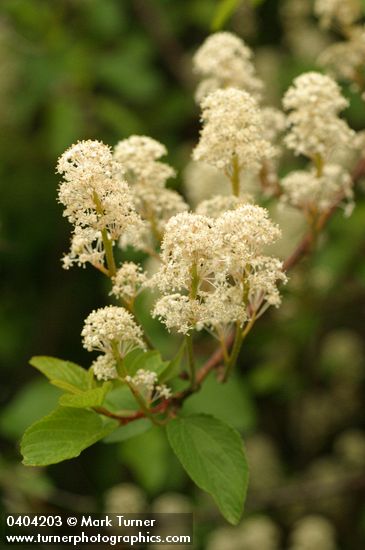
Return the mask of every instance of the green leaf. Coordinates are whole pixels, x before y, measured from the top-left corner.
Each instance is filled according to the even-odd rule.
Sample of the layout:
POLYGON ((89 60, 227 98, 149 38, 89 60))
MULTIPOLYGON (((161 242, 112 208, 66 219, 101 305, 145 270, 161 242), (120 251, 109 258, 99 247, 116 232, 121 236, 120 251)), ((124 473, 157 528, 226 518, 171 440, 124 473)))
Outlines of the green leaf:
POLYGON ((172 448, 187 472, 197 486, 211 494, 223 515, 230 523, 237 524, 241 517, 247 489, 248 477, 248 468, 241 438, 238 432, 223 422, 209 415, 201 414, 184 417, 180 417, 167 423, 167 435, 172 448))
POLYGON ((0 432, 6 437, 13 439, 19 439, 27 428, 33 423, 51 412, 57 405, 58 400, 61 394, 60 390, 52 386, 44 379, 36 378, 38 379, 33 381, 21 388, 13 399, 2 411, 0 421, 0 432))
POLYGON ((127 440, 145 432, 151 428, 152 424, 150 420, 145 418, 141 418, 141 419, 131 422, 125 426, 121 426, 105 438, 102 442, 109 443, 113 443, 127 440))
POLYGON ((88 408, 101 406, 103 402, 108 391, 112 388, 112 384, 109 382, 105 382, 101 387, 88 390, 79 394, 65 394, 60 397, 59 402, 60 405, 68 407, 83 408, 88 408))
POLYGON ((192 414, 205 413, 213 416, 231 425, 241 432, 246 433, 250 432, 255 428, 257 415, 254 402, 246 385, 234 374, 224 385, 218 382, 215 375, 212 372, 205 381, 200 391, 194 394, 185 401, 183 408, 183 414, 192 414))
POLYGON ((127 415, 134 412, 139 409, 139 406, 128 386, 124 385, 119 385, 121 386, 115 388, 108 393, 104 401, 104 406, 109 410, 115 413, 118 413, 122 415, 127 415))
POLYGON ((172 451, 169 444, 164 430, 157 426, 154 426, 146 432, 125 441, 120 445, 120 457, 122 461, 132 473, 138 484, 151 494, 157 494, 170 488, 179 488, 185 479, 184 472, 179 462, 172 451))
POLYGON ((212 22, 212 30, 217 31, 221 29, 227 21, 233 14, 236 10, 241 2, 241 0, 220 0, 219 4, 216 9, 212 22))
POLYGON ((89 382, 88 371, 78 365, 71 362, 52 357, 44 356, 35 356, 30 360, 30 364, 37 369, 49 379, 52 384, 63 389, 76 393, 89 389, 89 382))
POLYGON ((53 385, 67 392, 69 392, 73 394, 78 394, 82 393, 82 390, 71 384, 63 380, 52 379, 50 382, 53 385))
POLYGON ((29 466, 44 466, 79 456, 82 451, 107 435, 118 427, 118 422, 109 419, 105 419, 93 411, 63 407, 58 407, 50 414, 34 424, 27 429, 21 441, 21 452, 24 458, 23 463, 29 466))
POLYGON ((129 374, 131 375, 133 363, 140 357, 144 355, 145 353, 143 350, 139 349, 135 349, 127 354, 125 357, 123 362, 126 369, 129 374))

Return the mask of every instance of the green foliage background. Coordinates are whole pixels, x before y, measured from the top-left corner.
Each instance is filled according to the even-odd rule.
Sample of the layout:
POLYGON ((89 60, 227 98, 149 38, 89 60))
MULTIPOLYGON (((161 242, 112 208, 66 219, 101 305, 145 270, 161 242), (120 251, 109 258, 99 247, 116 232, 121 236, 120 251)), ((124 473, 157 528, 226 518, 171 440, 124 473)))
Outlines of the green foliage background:
MULTIPOLYGON (((91 357, 82 349, 79 337, 83 321, 91 309, 105 304, 108 290, 100 275, 90 269, 63 271, 59 259, 68 247, 69 227, 56 200, 57 177, 53 172, 57 157, 77 139, 99 138, 112 145, 133 133, 150 135, 167 145, 170 163, 180 171, 188 159, 199 130, 198 110, 193 100, 194 81, 190 69, 190 55, 213 28, 222 25, 244 37, 251 46, 270 53, 278 74, 275 81, 276 99, 286 89, 294 76, 307 69, 316 68, 315 59, 293 50, 280 14, 282 1, 265 0, 246 12, 240 2, 219 2, 215 0, 154 1, 82 0, 2 0, 0 8, 0 165, 1 199, 0 231, 1 275, 0 300, 0 392, 2 451, 0 466, 0 488, 3 492, 3 506, 13 511, 37 511, 45 506, 101 510, 106 492, 116 484, 130 480, 139 485, 151 500, 165 491, 176 491, 190 495, 198 511, 206 506, 203 496, 191 486, 160 431, 153 429, 123 443, 96 446, 85 451, 78 459, 37 472, 19 465, 18 439, 26 426, 54 407, 60 392, 48 385, 28 365, 29 357, 40 354, 61 357, 88 366, 91 357)), ((363 412, 365 311, 365 203, 360 189, 356 210, 349 220, 337 213, 317 254, 293 274, 281 311, 269 313, 256 327, 245 346, 236 378, 222 388, 211 378, 201 393, 186 402, 186 411, 211 413, 229 422, 248 438, 262 433, 273 440, 280 457, 284 483, 300 479, 313 463, 332 453, 336 437, 348 428, 365 429, 363 412), (317 425, 316 415, 302 413, 310 409, 331 417, 317 438, 307 436, 317 425)), ((361 491, 355 492, 351 503, 340 501, 334 515, 324 512, 335 522, 343 549, 361 549, 365 531, 365 509, 361 501, 361 491)), ((286 532, 296 517, 297 503, 284 509, 268 504, 251 509, 270 513, 286 532)), ((365 108, 359 98, 347 89, 353 104, 346 114, 356 130, 365 126, 365 108)), ((175 342, 168 346, 162 327, 152 324, 153 337, 167 356, 175 351, 175 342)), ((211 516, 202 512, 199 527, 202 536, 211 529, 211 516)), ((202 358, 210 351, 210 343, 203 337, 199 348, 202 358)), ((324 510, 312 500, 304 510, 308 513, 324 510)), ((173 184, 181 188, 181 176, 173 184)))

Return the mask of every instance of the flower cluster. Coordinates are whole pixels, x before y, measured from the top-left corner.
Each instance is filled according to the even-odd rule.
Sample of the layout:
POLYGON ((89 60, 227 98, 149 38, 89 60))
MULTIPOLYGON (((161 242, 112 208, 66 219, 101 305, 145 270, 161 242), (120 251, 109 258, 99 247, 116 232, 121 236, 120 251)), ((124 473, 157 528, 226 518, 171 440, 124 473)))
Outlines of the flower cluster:
POLYGON ((320 64, 330 70, 334 75, 340 79, 352 82, 357 89, 362 87, 361 77, 362 73, 362 69, 365 63, 365 33, 364 28, 359 26, 354 28, 348 35, 347 40, 337 42, 331 45, 323 51, 318 60, 320 64))
MULTIPOLYGON (((150 137, 134 135, 119 142, 113 150, 99 141, 81 141, 69 148, 58 160, 57 170, 64 176, 59 188, 59 200, 65 207, 64 214, 74 226, 70 252, 63 260, 64 268, 90 263, 111 278, 111 294, 120 300, 124 307, 110 306, 93 311, 87 318, 82 331, 83 345, 88 351, 97 350, 100 354, 92 364, 92 373, 99 381, 123 378, 143 410, 157 400, 171 398, 171 390, 159 382, 157 373, 146 370, 126 372, 124 358, 136 348, 145 349, 145 341, 152 347, 135 318, 135 300, 141 290, 149 288, 160 293, 153 307, 152 316, 161 320, 169 330, 188 336, 193 331, 206 330, 219 339, 227 374, 237 358, 240 344, 257 319, 270 306, 278 307, 281 302, 279 286, 287 280, 282 263, 277 257, 268 255, 267 249, 281 237, 281 230, 270 219, 267 210, 254 204, 253 194, 259 190, 267 197, 281 197, 281 201, 301 210, 313 224, 338 204, 345 203, 348 211, 352 205, 352 181, 342 156, 348 145, 363 142, 363 136, 356 136, 339 114, 349 105, 336 82, 331 77, 315 72, 306 73, 296 78, 282 100, 286 114, 277 109, 260 105, 262 82, 256 76, 251 51, 242 40, 230 33, 220 32, 208 38, 193 58, 195 70, 203 78, 196 94, 201 102, 202 129, 187 173, 188 185, 187 194, 192 200, 195 213, 191 211, 181 195, 167 187, 168 180, 176 175, 174 169, 161 160, 167 153, 165 146, 150 137), (117 241, 122 249, 131 245, 160 260, 157 271, 148 279, 141 266, 131 261, 118 264, 112 252, 117 241), (288 128, 284 143, 298 155, 303 155, 311 161, 308 170, 293 171, 279 182, 277 160, 281 151, 280 136, 288 128), (235 336, 232 351, 227 347, 225 337, 234 328, 235 336), (336 153, 336 164, 330 159, 336 153)), ((338 21, 344 26, 353 24, 356 18, 357 1, 348 2, 346 8, 334 0, 317 0, 316 10, 323 21, 338 21)), ((365 58, 365 42, 362 32, 357 52, 347 70, 353 77, 365 58)), ((192 344, 189 337, 186 343, 191 374, 191 388, 195 387, 192 344)))
POLYGON ((157 141, 147 136, 132 135, 128 138, 118 142, 114 149, 114 160, 119 163, 127 180, 130 185, 142 185, 163 188, 167 180, 175 176, 175 170, 167 164, 160 161, 159 159, 168 154, 165 146, 157 141))
POLYGON ((218 337, 234 322, 242 326, 253 316, 258 316, 270 305, 279 305, 280 297, 277 287, 277 282, 286 280, 281 261, 262 254, 264 247, 276 241, 280 235, 279 229, 269 220, 267 211, 257 206, 246 204, 233 210, 226 211, 216 219, 198 214, 184 213, 173 217, 167 225, 165 236, 162 242, 161 253, 162 265, 149 284, 158 288, 164 295, 156 303, 153 314, 164 322, 169 330, 174 329, 184 334, 205 328, 218 337))
POLYGON ((98 356, 93 362, 91 367, 94 375, 99 381, 117 379, 118 375, 116 367, 116 361, 114 357, 109 353, 102 355, 98 356))
POLYGON ((343 169, 340 165, 334 164, 328 164, 323 167, 323 172, 319 177, 314 169, 307 171, 294 171, 288 174, 281 182, 284 193, 282 196, 282 200, 302 210, 308 214, 318 212, 328 211, 340 201, 347 199, 347 212, 351 212, 353 204, 351 200, 353 196, 352 181, 350 174, 343 169))
MULTIPOLYGON (((167 154, 165 146, 150 137, 134 135, 117 143, 114 152, 114 158, 118 165, 120 170, 125 176, 130 185, 134 203, 145 224, 140 249, 150 249, 154 242, 160 243, 167 220, 177 213, 187 210, 188 206, 180 195, 174 191, 165 187, 167 180, 175 175, 174 169, 167 164, 158 160, 167 154)), ((122 247, 130 244, 134 245, 133 231, 124 235, 120 243, 122 247)))
POLYGON ((194 69, 203 79, 198 88, 196 94, 196 99, 199 102, 210 93, 219 89, 232 87, 244 90, 259 99, 263 85, 260 79, 256 75, 255 69, 252 62, 252 51, 240 38, 229 32, 219 32, 209 36, 195 54, 193 60, 194 69))
POLYGON ((140 291, 142 286, 146 280, 146 276, 143 271, 142 267, 132 262, 124 262, 113 278, 113 284, 111 294, 123 300, 128 304, 132 303, 140 291))
POLYGON ((359 0, 315 0, 314 9, 315 13, 319 18, 322 25, 327 28, 336 23, 346 28, 350 26, 363 16, 363 3, 359 0))
POLYGON ((198 144, 193 153, 193 160, 202 161, 226 172, 230 177, 234 169, 234 162, 238 169, 258 169, 265 158, 270 158, 273 154, 273 150, 269 142, 264 136, 264 128, 262 118, 256 102, 247 92, 233 88, 218 90, 208 95, 201 103, 203 126, 198 144))
POLYGON ((74 263, 85 265, 88 261, 95 266, 104 260, 104 252, 101 245, 102 234, 114 241, 120 238, 127 229, 136 235, 141 231, 142 221, 135 211, 131 194, 126 182, 121 179, 109 147, 100 142, 90 140, 79 142, 68 149, 58 160, 57 169, 58 173, 63 174, 63 180, 60 185, 58 197, 60 202, 65 206, 64 214, 71 223, 75 225, 75 230, 72 238, 70 254, 64 260, 64 265, 67 269, 74 263))
POLYGON ((134 389, 145 402, 147 405, 151 405, 155 401, 162 398, 165 399, 169 399, 172 394, 171 390, 164 384, 158 384, 158 377, 155 372, 139 369, 133 377, 129 376, 125 376, 125 381, 134 389))
POLYGON ((75 226, 73 233, 69 253, 62 258, 63 265, 64 269, 68 269, 75 264, 81 267, 85 267, 87 263, 97 266, 104 264, 105 250, 104 250, 101 231, 88 227, 75 226))
POLYGON ((123 307, 111 306, 92 311, 86 319, 82 330, 83 344, 87 351, 98 350, 109 356, 113 356, 117 358, 123 357, 129 352, 136 348, 145 348, 142 330, 135 322, 132 315, 123 307))
POLYGON ((315 161, 319 158, 327 161, 335 147, 348 145, 354 134, 345 121, 339 118, 338 113, 348 106, 348 101, 342 96, 339 86, 331 77, 314 72, 310 72, 301 75, 295 79, 293 84, 286 93, 283 100, 284 108, 289 111, 288 120, 290 127, 289 132, 285 138, 286 145, 297 154, 301 154, 315 161))

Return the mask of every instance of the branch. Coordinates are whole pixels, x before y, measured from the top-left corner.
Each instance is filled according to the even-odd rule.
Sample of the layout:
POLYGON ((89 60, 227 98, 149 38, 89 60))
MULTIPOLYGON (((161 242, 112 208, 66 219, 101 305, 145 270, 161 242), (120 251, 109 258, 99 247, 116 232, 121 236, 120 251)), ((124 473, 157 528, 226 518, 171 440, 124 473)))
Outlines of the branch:
MULTIPOLYGON (((126 425, 132 422, 142 418, 146 418, 145 412, 141 410, 137 411, 131 415, 126 416, 122 416, 112 412, 108 410, 103 407, 96 407, 92 409, 99 414, 118 421, 120 425, 126 425)), ((163 401, 159 404, 148 411, 152 414, 160 414, 166 411, 170 404, 171 399, 163 401)))
MULTIPOLYGON (((202 383, 212 370, 218 368, 222 363, 224 358, 221 345, 210 357, 196 373, 196 388, 190 387, 183 391, 176 394, 170 398, 162 401, 160 404, 150 410, 150 413, 161 414, 171 409, 171 414, 174 415, 176 410, 181 407, 186 398, 199 389, 202 383)), ((312 231, 309 231, 299 243, 295 250, 283 263, 283 268, 286 272, 291 269, 300 262, 300 260, 310 252, 314 243, 314 236, 312 231)), ((100 407, 94 411, 117 420, 122 426, 136 420, 147 417, 143 411, 138 411, 132 415, 127 417, 121 417, 100 407)), ((317 232, 322 231, 336 210, 337 207, 345 197, 341 194, 330 209, 321 215, 318 220, 316 228, 317 232)), ((355 185, 361 178, 365 176, 365 157, 359 160, 352 173, 352 180, 355 185)), ((232 331, 227 337, 225 343, 227 351, 232 347, 234 339, 234 332, 232 331)))
MULTIPOLYGON (((303 238, 293 252, 284 262, 283 267, 285 271, 289 271, 291 269, 306 255, 310 252, 314 243, 314 236, 312 231, 309 231, 303 238)), ((317 223, 316 231, 319 232, 323 230, 344 198, 344 194, 340 194, 330 209, 322 214, 317 223)), ((365 176, 365 158, 361 158, 356 165, 352 172, 353 185, 357 184, 360 179, 365 176)))

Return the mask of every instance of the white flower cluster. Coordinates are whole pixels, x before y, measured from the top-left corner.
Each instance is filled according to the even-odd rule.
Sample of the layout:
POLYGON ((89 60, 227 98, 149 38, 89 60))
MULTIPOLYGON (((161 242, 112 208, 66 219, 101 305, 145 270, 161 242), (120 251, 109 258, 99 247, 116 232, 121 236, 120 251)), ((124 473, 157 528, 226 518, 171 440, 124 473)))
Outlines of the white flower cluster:
POLYGON ((69 254, 65 255, 62 259, 64 269, 68 269, 75 264, 81 267, 85 267, 87 262, 95 266, 98 265, 103 265, 105 253, 103 245, 101 231, 88 227, 75 226, 72 237, 69 254))
POLYGON ((338 85, 331 77, 314 72, 310 72, 301 75, 295 79, 293 84, 286 93, 283 100, 284 108, 289 111, 288 120, 291 129, 285 138, 286 145, 297 154, 301 154, 313 160, 319 157, 327 161, 335 147, 348 145, 354 134, 345 121, 339 118, 338 113, 348 106, 348 102, 342 95, 338 85))
POLYGON ((146 280, 146 276, 141 266, 138 265, 133 262, 124 262, 113 278, 113 286, 110 294, 122 299, 127 303, 132 303, 140 291, 142 286, 146 280))
POLYGON ((145 348, 142 331, 140 327, 135 322, 132 315, 123 307, 111 306, 107 306, 96 310, 92 311, 86 319, 82 330, 83 344, 88 351, 99 350, 110 357, 114 356, 123 357, 129 352, 136 348, 145 348))
POLYGON ((232 87, 244 90, 259 99, 263 85, 260 79, 256 76, 256 72, 252 62, 252 52, 248 46, 240 38, 229 32, 219 32, 209 36, 196 52, 193 59, 193 64, 195 72, 204 78, 198 87, 196 94, 196 100, 199 102, 212 92, 224 88, 232 87))
POLYGON ((347 35, 347 40, 336 42, 327 47, 319 57, 318 62, 332 72, 338 78, 352 82, 356 89, 360 87, 359 77, 361 78, 365 61, 365 30, 363 26, 355 26, 347 35))
POLYGON ((142 397, 146 404, 150 405, 151 404, 159 399, 169 399, 172 395, 171 390, 164 384, 158 385, 158 377, 155 372, 139 369, 133 377, 129 376, 125 377, 126 382, 131 385, 136 392, 142 397))
POLYGON ((140 184, 147 186, 163 188, 169 178, 174 177, 175 173, 174 169, 167 164, 157 160, 168 154, 167 153, 166 147, 157 141, 147 136, 132 135, 128 138, 118 142, 114 149, 114 158, 120 165, 124 173, 129 185, 140 184))
POLYGON ((361 0, 315 0, 314 9, 315 13, 319 18, 322 26, 327 28, 336 23, 346 28, 350 26, 363 16, 363 4, 361 0))
POLYGON ((231 175, 233 168, 233 162, 237 163, 239 169, 259 169, 263 159, 272 157, 274 153, 273 149, 264 135, 264 127, 261 114, 255 101, 247 92, 233 88, 214 91, 201 102, 203 127, 201 131, 200 140, 193 153, 193 159, 197 161, 203 161, 231 175))
MULTIPOLYGON (((277 158, 281 150, 278 144, 278 137, 286 129, 286 116, 279 110, 272 107, 264 107, 259 110, 261 81, 257 79, 252 62, 252 52, 239 37, 227 32, 220 32, 210 36, 198 50, 194 57, 194 69, 205 78, 198 88, 197 97, 201 101, 203 128, 200 141, 193 154, 194 163, 186 169, 185 180, 188 196, 196 203, 215 195, 226 195, 229 186, 219 177, 219 171, 223 171, 230 181, 234 194, 241 197, 245 203, 251 200, 246 194, 242 195, 241 188, 249 191, 259 183, 258 175, 260 169, 260 184, 268 196, 277 191, 277 158)), ((213 206, 216 211, 217 201, 213 206)), ((205 204, 203 210, 205 215, 205 204)))
POLYGON ((110 380, 114 379, 118 377, 116 366, 116 361, 114 357, 110 353, 106 353, 97 357, 93 362, 91 367, 95 376, 99 381, 106 380, 110 380))
POLYGON ((141 231, 142 221, 135 211, 132 198, 127 184, 120 177, 109 147, 98 141, 87 140, 79 142, 71 146, 58 160, 57 169, 58 173, 63 174, 63 180, 60 185, 58 197, 60 202, 65 206, 64 214, 75 227, 75 231, 72 239, 70 254, 64 259, 64 266, 67 268, 76 263, 80 265, 89 262, 93 264, 103 262, 104 252, 101 245, 101 233, 105 229, 112 240, 117 240, 128 229, 134 228, 134 235, 141 231))
POLYGON ((199 330, 204 328, 219 336, 233 323, 237 322, 242 325, 253 315, 259 315, 270 305, 278 306, 281 302, 277 284, 279 280, 286 281, 281 262, 275 258, 263 255, 263 248, 276 241, 280 235, 280 229, 269 220, 267 211, 259 206, 246 204, 233 210, 226 211, 216 219, 198 214, 183 213, 174 217, 168 222, 161 249, 162 266, 149 282, 150 286, 156 287, 164 294, 156 303, 153 314, 165 323, 169 330, 173 329, 185 334, 194 329, 199 330))
MULTIPOLYGON (((241 188, 246 188, 246 177, 257 181, 258 169, 264 169, 265 191, 268 195, 276 191, 277 169, 275 158, 281 152, 277 144, 270 148, 269 144, 275 142, 286 126, 286 117, 280 110, 270 107, 263 107, 259 113, 255 101, 260 102, 262 83, 257 77, 252 61, 252 52, 238 36, 228 32, 219 32, 209 36, 194 56, 194 69, 205 78, 198 87, 196 95, 198 101, 202 103, 203 113, 202 120, 208 126, 206 114, 209 108, 209 102, 205 103, 206 99, 217 91, 233 90, 229 94, 217 96, 215 100, 210 101, 215 120, 211 120, 207 130, 203 129, 201 142, 194 154, 194 160, 202 160, 225 172, 235 187, 234 193, 238 195, 241 188), (242 103, 246 103, 246 110, 255 110, 261 119, 255 122, 243 112, 242 103), (224 151, 223 156, 218 148, 214 151, 214 142, 218 142, 224 151), (246 92, 249 96, 239 95, 240 91, 246 92), (226 112, 221 108, 227 103, 226 112), (241 147, 237 149, 237 141, 241 147), (261 127, 257 133, 257 126, 261 127), (248 144, 252 145, 251 150, 248 144), (232 114, 228 115, 229 110, 232 114)), ((222 188, 220 194, 225 194, 222 188)))
POLYGON ((353 204, 351 200, 353 196, 352 183, 352 179, 349 173, 344 170, 340 165, 334 164, 328 164, 324 166, 322 175, 318 176, 314 169, 307 171, 294 171, 290 173, 281 181, 281 185, 284 192, 282 196, 282 200, 308 213, 320 212, 327 211, 337 204, 339 200, 348 199, 347 212, 351 212, 353 204))
MULTIPOLYGON (((114 158, 131 187, 134 203, 145 224, 145 229, 142 238, 142 248, 150 247, 154 239, 158 244, 161 239, 167 220, 178 212, 186 211, 188 207, 184 200, 177 192, 165 188, 166 181, 175 175, 174 169, 167 164, 158 160, 167 154, 165 146, 150 137, 134 135, 117 143, 114 152, 114 158)), ((133 232, 124 235, 120 243, 122 247, 133 243, 133 232)))

